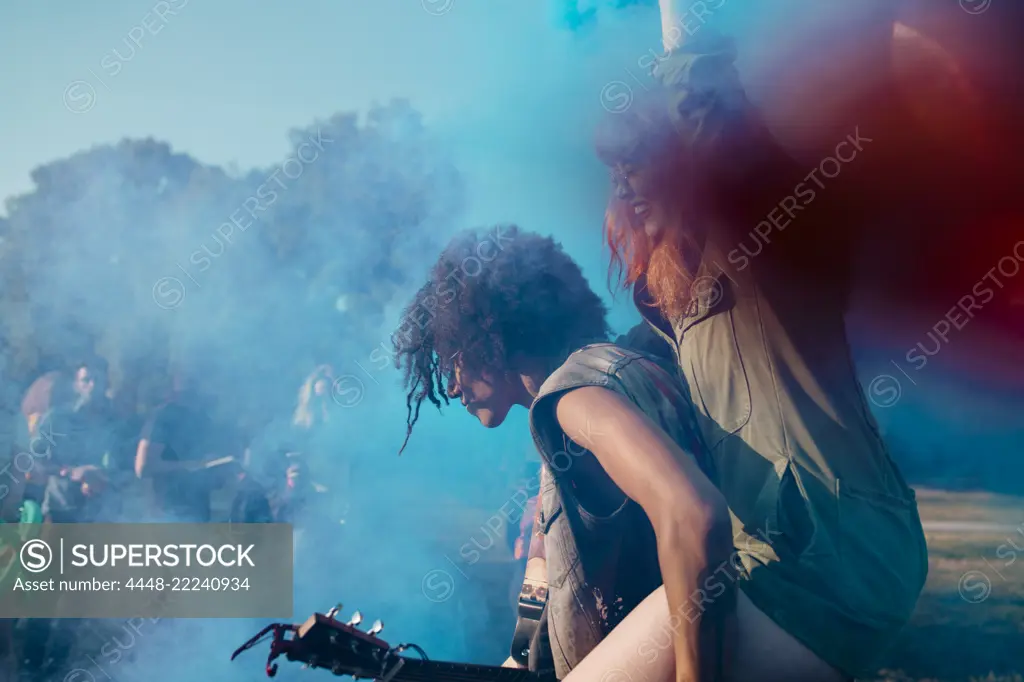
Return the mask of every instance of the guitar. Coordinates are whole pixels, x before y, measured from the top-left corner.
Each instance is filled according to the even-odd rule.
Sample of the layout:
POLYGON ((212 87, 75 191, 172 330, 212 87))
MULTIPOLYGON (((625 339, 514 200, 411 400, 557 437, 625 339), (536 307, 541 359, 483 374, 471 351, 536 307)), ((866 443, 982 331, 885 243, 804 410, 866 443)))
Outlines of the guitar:
POLYGON ((334 618, 339 606, 324 614, 316 613, 301 625, 279 624, 269 625, 234 652, 231 660, 271 635, 270 650, 265 670, 268 677, 274 677, 279 669, 275 659, 284 656, 287 660, 303 662, 306 667, 327 669, 336 675, 348 675, 355 678, 391 682, 556 682, 554 675, 539 674, 523 669, 429 660, 421 648, 414 644, 392 646, 377 637, 384 626, 378 619, 366 633, 357 628, 363 619, 357 610, 346 623, 334 618), (400 655, 410 648, 421 656, 417 658, 400 655))

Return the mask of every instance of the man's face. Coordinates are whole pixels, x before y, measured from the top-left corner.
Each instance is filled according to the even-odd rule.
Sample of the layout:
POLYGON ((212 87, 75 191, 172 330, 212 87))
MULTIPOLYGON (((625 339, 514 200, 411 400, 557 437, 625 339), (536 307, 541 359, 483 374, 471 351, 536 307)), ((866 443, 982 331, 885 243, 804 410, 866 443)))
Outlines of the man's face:
POLYGON ((73 382, 73 389, 77 397, 80 404, 84 404, 90 401, 96 388, 96 380, 88 367, 80 367, 76 372, 73 382))
POLYGON ((477 418, 485 428, 495 428, 503 423, 515 401, 513 391, 507 381, 485 370, 474 370, 466 367, 459 358, 455 360, 448 384, 448 397, 459 398, 470 414, 477 418))

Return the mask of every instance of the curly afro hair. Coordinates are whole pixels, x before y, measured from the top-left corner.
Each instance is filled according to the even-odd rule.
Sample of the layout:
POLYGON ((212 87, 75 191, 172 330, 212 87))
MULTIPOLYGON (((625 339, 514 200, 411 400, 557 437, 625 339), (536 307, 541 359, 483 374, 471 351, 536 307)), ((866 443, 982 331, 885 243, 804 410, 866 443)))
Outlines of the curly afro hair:
POLYGON ((554 239, 523 231, 513 225, 501 225, 494 228, 471 230, 458 234, 439 257, 426 282, 403 312, 402 323, 392 339, 396 365, 402 372, 407 394, 407 435, 400 451, 405 449, 424 399, 439 408, 448 403, 447 387, 452 375, 454 356, 459 354, 462 365, 477 371, 486 370, 495 374, 523 368, 513 366, 518 358, 544 363, 558 363, 581 346, 608 339, 607 308, 601 299, 593 292, 579 267, 554 239))

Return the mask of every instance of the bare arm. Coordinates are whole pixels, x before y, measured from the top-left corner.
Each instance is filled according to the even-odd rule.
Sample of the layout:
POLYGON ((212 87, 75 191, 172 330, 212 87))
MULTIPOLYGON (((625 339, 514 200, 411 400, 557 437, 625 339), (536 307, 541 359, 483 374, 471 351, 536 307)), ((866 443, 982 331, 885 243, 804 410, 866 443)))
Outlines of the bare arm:
POLYGON ((698 30, 706 32, 705 21, 723 7, 727 0, 659 0, 663 46, 666 52, 671 52, 680 48, 686 41, 688 36, 695 34, 698 30))
POLYGON ((663 45, 666 52, 670 52, 681 45, 684 34, 680 27, 684 12, 682 6, 685 0, 659 0, 660 8, 663 45))
POLYGON ((153 474, 153 464, 160 460, 164 447, 161 443, 152 443, 147 439, 142 439, 138 443, 134 466, 136 477, 141 478, 153 474))
POLYGON ((629 400, 605 388, 585 387, 570 392, 560 398, 556 409, 557 419, 568 436, 592 452, 605 471, 624 493, 639 504, 649 517, 656 534, 659 560, 671 614, 678 614, 679 628, 673 628, 676 680, 693 682, 711 680, 716 673, 715 649, 721 635, 722 622, 718 614, 731 603, 723 595, 716 610, 713 603, 706 611, 697 607, 692 599, 711 572, 726 565, 732 550, 730 518, 725 499, 689 456, 629 400))
POLYGON ((138 445, 135 460, 135 472, 137 477, 141 478, 173 472, 189 471, 198 469, 205 465, 203 461, 194 460, 176 461, 169 461, 161 458, 165 448, 164 444, 141 438, 138 445))

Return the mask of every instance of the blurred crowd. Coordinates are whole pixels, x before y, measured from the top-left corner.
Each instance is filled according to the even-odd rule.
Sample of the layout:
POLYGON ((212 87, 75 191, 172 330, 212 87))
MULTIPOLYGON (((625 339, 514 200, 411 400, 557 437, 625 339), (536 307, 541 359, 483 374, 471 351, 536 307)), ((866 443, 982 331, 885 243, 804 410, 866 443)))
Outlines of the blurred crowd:
MULTIPOLYGON (((176 522, 293 523, 296 552, 331 542, 354 521, 355 482, 366 478, 342 444, 344 435, 334 400, 335 373, 329 365, 317 366, 299 386, 293 409, 263 424, 246 424, 227 396, 211 394, 196 368, 181 367, 159 372, 156 391, 125 384, 113 389, 107 360, 92 354, 37 377, 24 391, 9 386, 0 404, 0 523, 18 524, 24 533, 46 536, 49 523, 176 522)), ((0 681, 43 682, 63 679, 83 629, 102 627, 102 623, 62 619, 0 619, 0 681)), ((517 602, 537 498, 533 498, 521 518, 506 527, 507 550, 517 563, 508 592, 509 614, 494 614, 503 633, 517 602)), ((0 541, 0 583, 16 574, 17 555, 0 541)), ((530 463, 521 471, 520 489, 534 491, 540 464, 530 463)))
MULTIPOLYGON (((172 370, 163 396, 149 408, 118 409, 125 402, 111 388, 107 361, 93 355, 37 377, 20 397, 9 391, 0 420, 0 521, 46 536, 49 523, 131 522, 288 522, 304 532, 321 533, 344 524, 350 498, 351 466, 332 446, 337 430, 330 407, 334 377, 330 366, 318 366, 300 386, 294 412, 267 424, 248 426, 221 416, 232 412, 217 405, 218 396, 207 395, 193 372, 172 370)), ((47 680, 64 667, 80 623, 72 620, 0 619, 0 679, 47 680)), ((0 546, 0 581, 18 563, 10 547, 0 546)))

